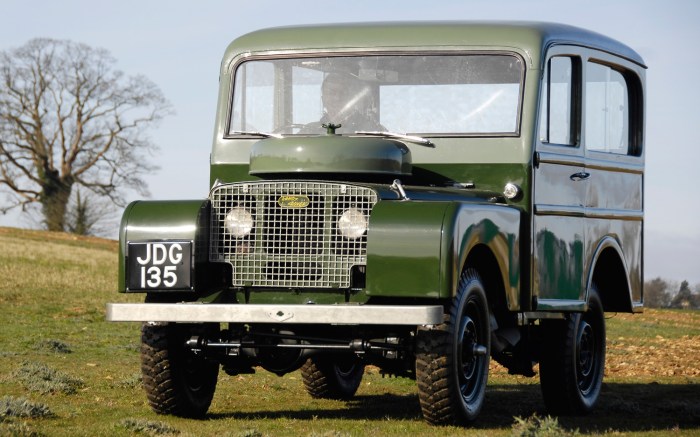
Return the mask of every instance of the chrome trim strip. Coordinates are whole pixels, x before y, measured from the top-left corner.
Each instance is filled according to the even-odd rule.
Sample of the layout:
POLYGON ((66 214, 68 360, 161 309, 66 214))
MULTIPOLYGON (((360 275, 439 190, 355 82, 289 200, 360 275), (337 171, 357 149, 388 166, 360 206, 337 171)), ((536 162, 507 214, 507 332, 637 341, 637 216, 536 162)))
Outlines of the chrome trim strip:
MULTIPOLYGON (((586 168, 607 171, 620 172, 644 175, 644 165, 640 164, 609 160, 599 159, 588 156, 586 159, 586 168)), ((631 156, 621 155, 621 157, 629 159, 636 158, 631 156)))
POLYGON ((596 219, 609 219, 631 221, 643 221, 645 212, 637 210, 621 210, 597 208, 588 208, 580 206, 551 205, 547 204, 534 204, 534 214, 539 215, 564 216, 571 217, 582 217, 596 219))
POLYGON ((570 216, 577 217, 585 217, 585 208, 581 206, 568 206, 560 205, 538 204, 534 204, 534 213, 537 215, 570 216))
POLYGON ((643 221, 644 215, 644 211, 632 210, 620 210, 597 208, 587 208, 585 214, 585 218, 604 219, 608 219, 632 221, 643 221))
POLYGON ((583 312, 587 310, 587 303, 584 301, 565 299, 538 299, 537 302, 536 312, 545 311, 577 312, 583 312))
POLYGON ((107 303, 106 316, 107 321, 136 322, 184 322, 195 323, 210 322, 263 323, 353 325, 435 325, 443 322, 443 307, 438 305, 432 306, 392 306, 370 305, 287 305, 265 304, 212 304, 190 303, 158 304, 141 303, 107 303))
MULTIPOLYGON (((538 151, 536 154, 536 164, 538 165, 543 163, 550 164, 577 166, 584 167, 586 161, 584 157, 578 154, 569 154, 538 151)), ((572 152, 576 150, 575 148, 571 148, 572 152)), ((560 147, 566 147, 565 145, 560 147)))
MULTIPOLYGON (((644 173, 644 167, 643 163, 639 163, 625 162, 614 160, 617 155, 599 153, 604 156, 611 155, 609 160, 571 153, 558 153, 546 151, 538 151, 536 154, 536 163, 554 164, 585 167, 587 169, 591 169, 607 171, 620 172, 643 175, 644 173)), ((630 160, 635 159, 642 161, 640 158, 624 155, 620 155, 620 159, 630 160)), ((577 149, 571 148, 572 152, 577 149)))
POLYGON ((525 321, 537 320, 542 319, 564 319, 565 317, 564 313, 554 312, 534 311, 529 312, 522 312, 522 316, 525 321))

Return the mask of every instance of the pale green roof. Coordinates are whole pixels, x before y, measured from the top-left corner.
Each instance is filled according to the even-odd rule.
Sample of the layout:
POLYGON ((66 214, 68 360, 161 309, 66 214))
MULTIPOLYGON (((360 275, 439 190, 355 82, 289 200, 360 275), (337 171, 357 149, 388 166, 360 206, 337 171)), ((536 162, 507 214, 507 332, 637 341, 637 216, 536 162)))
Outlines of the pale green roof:
POLYGON ((613 39, 597 33, 572 26, 552 23, 522 22, 386 22, 382 23, 358 23, 279 27, 255 31, 239 37, 228 46, 222 65, 225 69, 234 57, 240 54, 272 51, 301 50, 390 48, 403 49, 422 47, 485 47, 518 48, 529 54, 535 62, 539 61, 540 55, 549 45, 570 44, 594 48, 618 55, 643 66, 644 62, 640 55, 627 46, 613 39))

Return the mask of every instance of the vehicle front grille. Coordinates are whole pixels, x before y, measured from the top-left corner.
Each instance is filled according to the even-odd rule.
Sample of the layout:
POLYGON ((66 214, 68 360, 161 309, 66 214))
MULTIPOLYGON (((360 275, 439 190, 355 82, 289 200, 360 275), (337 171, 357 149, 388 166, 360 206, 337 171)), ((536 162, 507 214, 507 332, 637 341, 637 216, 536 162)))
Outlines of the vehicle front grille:
POLYGON ((367 220, 377 200, 377 194, 369 188, 350 185, 314 182, 275 181, 220 185, 214 188, 210 196, 212 206, 211 229, 210 262, 230 262, 233 267, 233 286, 275 287, 350 288, 351 267, 366 265, 367 233, 356 239, 345 238, 339 232, 337 223, 343 212, 351 208, 361 211, 367 220), (252 232, 245 236, 234 237, 225 227, 226 216, 233 208, 243 208, 252 216, 253 224, 252 232))

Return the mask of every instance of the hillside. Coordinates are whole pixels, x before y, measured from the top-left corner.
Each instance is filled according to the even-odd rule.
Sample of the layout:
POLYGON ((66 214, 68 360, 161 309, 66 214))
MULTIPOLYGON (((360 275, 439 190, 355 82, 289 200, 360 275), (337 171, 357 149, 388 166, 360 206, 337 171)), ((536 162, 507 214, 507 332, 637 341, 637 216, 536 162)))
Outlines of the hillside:
MULTIPOLYGON (((298 372, 279 378, 266 372, 229 377, 221 372, 218 389, 207 420, 199 421, 157 416, 150 411, 140 385, 139 356, 139 325, 127 323, 107 323, 104 319, 105 302, 142 300, 142 296, 116 293, 117 242, 111 240, 0 227, 0 435, 29 435, 34 432, 50 435, 122 435, 166 433, 188 435, 250 436, 255 435, 335 436, 356 435, 433 435, 436 429, 422 422, 413 380, 383 378, 372 368, 368 369, 357 397, 349 402, 310 399, 304 392, 298 372)), ((599 408, 590 416, 582 418, 559 418, 561 429, 590 433, 663 436, 673 429, 677 435, 699 435, 700 424, 700 312, 663 310, 647 310, 643 315, 609 314, 606 378, 599 408)), ((493 363, 485 407, 475 429, 440 428, 442 435, 511 435, 515 416, 545 415, 537 378, 514 377, 493 363)))

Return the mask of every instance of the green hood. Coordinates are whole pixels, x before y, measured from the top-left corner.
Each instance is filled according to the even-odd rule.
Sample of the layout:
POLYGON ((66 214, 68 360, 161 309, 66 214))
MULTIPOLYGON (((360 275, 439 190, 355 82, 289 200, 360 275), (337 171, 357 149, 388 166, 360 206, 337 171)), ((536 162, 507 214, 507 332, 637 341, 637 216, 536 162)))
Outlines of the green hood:
POLYGON ((410 175, 412 170, 410 149, 400 141, 382 138, 352 137, 337 135, 271 138, 259 141, 253 145, 250 158, 250 175, 258 175, 300 173, 323 173, 366 174, 405 176, 410 175))

